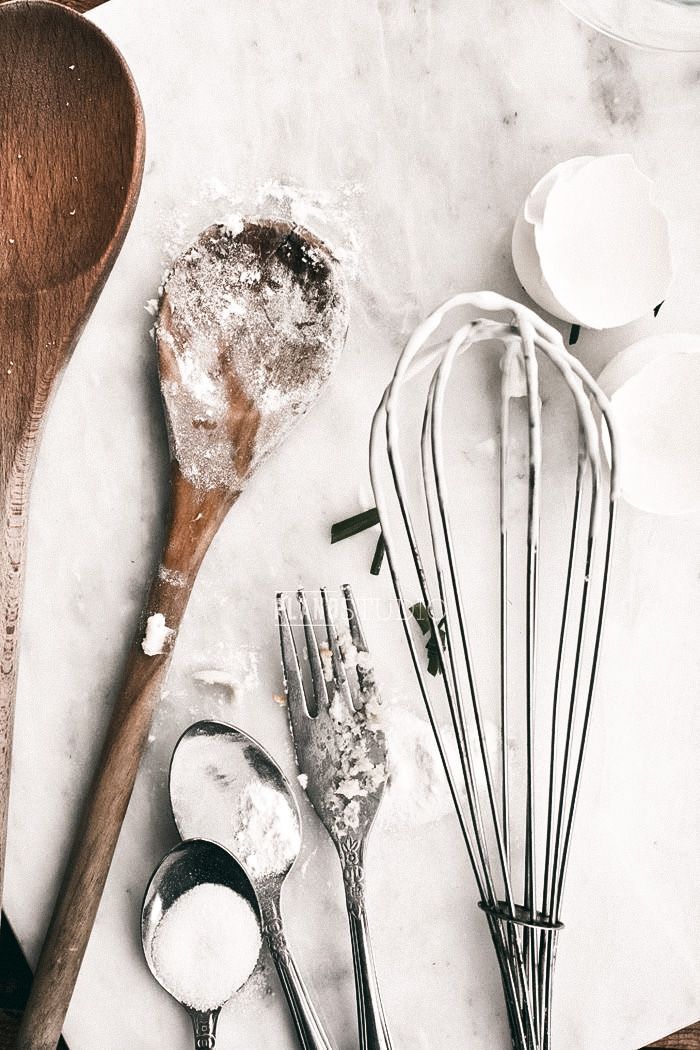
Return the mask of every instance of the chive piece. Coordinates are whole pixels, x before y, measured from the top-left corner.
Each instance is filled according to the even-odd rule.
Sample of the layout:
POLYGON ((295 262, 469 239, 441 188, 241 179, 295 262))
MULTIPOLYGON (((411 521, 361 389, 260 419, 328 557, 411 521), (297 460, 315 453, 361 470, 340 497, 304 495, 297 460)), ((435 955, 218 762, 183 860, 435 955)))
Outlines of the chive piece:
POLYGON ((370 573, 375 576, 379 575, 384 559, 386 549, 386 545, 382 534, 379 535, 370 570, 370 573))
MULTIPOLYGON (((428 658, 427 670, 432 677, 441 672, 440 658, 441 646, 436 637, 426 607, 423 602, 419 602, 410 607, 410 611, 416 620, 423 634, 429 636, 426 646, 426 651, 428 658)), ((444 617, 437 625, 442 645, 446 643, 446 622, 444 617)))
POLYGON ((661 309, 664 304, 665 300, 662 300, 654 309, 653 314, 655 318, 657 317, 661 309))
POLYGON ((376 507, 333 524, 331 528, 331 545, 345 539, 351 537, 376 525, 379 523, 379 516, 376 507))
POLYGON ((423 602, 419 602, 410 607, 410 611, 416 620, 421 630, 424 635, 429 633, 431 629, 430 621, 426 607, 423 602))
POLYGON ((579 338, 581 330, 581 326, 577 324, 573 324, 571 328, 569 338, 569 345, 575 345, 579 338))

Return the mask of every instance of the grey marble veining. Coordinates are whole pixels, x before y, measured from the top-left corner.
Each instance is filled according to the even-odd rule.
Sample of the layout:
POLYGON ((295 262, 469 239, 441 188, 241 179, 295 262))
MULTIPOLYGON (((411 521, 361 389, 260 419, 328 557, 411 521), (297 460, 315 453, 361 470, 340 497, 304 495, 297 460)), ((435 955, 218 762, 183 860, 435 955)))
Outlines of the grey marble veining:
MULTIPOLYGON (((35 956, 160 539, 165 505, 167 453, 145 302, 157 294, 167 251, 230 212, 290 207, 341 251, 353 278, 350 340, 330 390, 242 497, 212 546, 193 595, 66 1028, 72 1050, 142 1050, 189 1045, 188 1021, 145 970, 137 939, 140 904, 149 873, 176 837, 167 802, 167 767, 173 744, 186 725, 204 715, 236 721, 264 742, 293 775, 285 711, 271 699, 281 689, 273 601, 276 588, 350 581, 361 596, 387 601, 389 580, 367 576, 373 535, 330 548, 328 526, 368 502, 367 443, 369 420, 404 338, 421 316, 454 291, 487 287, 518 297, 509 251, 511 224, 526 192, 550 166, 575 154, 629 151, 655 180, 671 223, 678 276, 660 316, 602 336, 584 333, 577 350, 595 375, 617 350, 650 331, 700 330, 700 225, 700 59, 623 49, 578 23, 553 0, 460 2, 456 0, 305 0, 299 3, 210 0, 112 0, 92 15, 122 49, 142 92, 148 128, 148 157, 141 200, 127 242, 59 390, 45 433, 33 490, 6 893, 7 910, 31 956, 35 956), (214 666, 232 672, 238 683, 237 696, 192 681, 192 672, 214 666)), ((662 520, 623 510, 608 636, 569 884, 557 982, 556 1047, 571 1050, 631 1050, 700 1017, 700 978, 696 775, 700 681, 700 554, 697 519, 662 520)), ((370 910, 384 997, 396 1044, 414 1050, 508 1047, 498 975, 454 821, 445 816, 414 831, 378 832, 370 856, 370 910)), ((292 940, 341 1050, 354 1046, 351 966, 337 861, 301 795, 305 845, 283 901, 292 940)), ((221 1046, 295 1047, 276 979, 265 968, 221 1018, 221 1046)), ((378 617, 366 625, 387 695, 420 712, 397 626, 378 617)), ((465 422, 466 449, 485 438, 476 422, 465 422)))

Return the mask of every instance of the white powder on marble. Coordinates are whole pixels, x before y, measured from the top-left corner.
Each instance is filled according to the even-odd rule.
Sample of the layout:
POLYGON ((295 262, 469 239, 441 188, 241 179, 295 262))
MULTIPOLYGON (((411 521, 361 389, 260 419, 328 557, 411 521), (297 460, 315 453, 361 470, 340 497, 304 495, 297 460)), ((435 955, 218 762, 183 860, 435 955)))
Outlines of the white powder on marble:
MULTIPOLYGON (((393 830, 410 829, 440 820, 453 811, 446 779, 431 727, 426 719, 418 716, 398 704, 387 706, 383 715, 387 744, 390 779, 379 819, 386 828, 393 830)), ((454 735, 447 731, 443 735, 448 741, 454 735)))
POLYGON ((258 186, 241 189, 239 180, 232 186, 219 177, 208 177, 193 187, 186 203, 179 200, 163 208, 159 238, 164 247, 164 264, 169 266, 196 234, 209 223, 216 220, 229 229, 233 237, 243 230, 243 215, 273 214, 313 230, 330 248, 342 265, 347 278, 352 281, 358 279, 363 248, 360 230, 360 205, 365 189, 357 182, 339 183, 331 189, 321 192, 317 186, 309 187, 273 178, 258 186))
POLYGON ((301 845, 301 834, 296 808, 275 786, 258 777, 251 766, 246 782, 241 767, 241 751, 239 742, 222 734, 213 735, 201 734, 187 738, 179 745, 171 776, 171 797, 179 828, 184 837, 202 837, 216 841, 232 852, 242 863, 252 878, 286 872, 295 860, 301 845))
MULTIPOLYGON (((390 779, 379 819, 385 831, 406 832, 418 826, 431 824, 454 814, 454 807, 446 776, 431 727, 426 718, 419 716, 396 703, 385 707, 383 719, 386 738, 390 779)), ((448 761, 459 787, 463 782, 453 728, 444 725, 440 731, 444 742, 448 761)), ((486 782, 479 756, 478 741, 474 732, 469 732, 478 790, 485 791, 486 782)), ((490 719, 486 718, 483 724, 490 756, 495 756, 499 745, 498 729, 490 719)))
POLYGON ((167 626, 164 615, 160 612, 149 615, 147 622, 145 635, 141 643, 142 651, 148 656, 153 656, 162 654, 175 633, 173 629, 167 626))
POLYGON ((318 188, 310 189, 300 185, 273 179, 259 188, 256 195, 256 211, 263 213, 273 211, 294 222, 314 230, 331 246, 334 254, 342 263, 349 280, 356 280, 360 274, 361 244, 357 213, 357 204, 364 191, 360 183, 345 183, 328 192, 319 192, 318 188))
POLYGON ((152 948, 153 965, 162 984, 177 1000, 196 1010, 213 1010, 225 1003, 247 980, 255 968, 261 947, 261 931, 257 917, 249 902, 229 887, 211 883, 202 883, 185 892, 165 913, 155 931, 152 948))
POLYGON ((230 691, 231 696, 235 695, 236 687, 236 680, 233 674, 226 671, 212 668, 192 672, 192 678, 196 681, 207 685, 216 686, 220 686, 230 691))

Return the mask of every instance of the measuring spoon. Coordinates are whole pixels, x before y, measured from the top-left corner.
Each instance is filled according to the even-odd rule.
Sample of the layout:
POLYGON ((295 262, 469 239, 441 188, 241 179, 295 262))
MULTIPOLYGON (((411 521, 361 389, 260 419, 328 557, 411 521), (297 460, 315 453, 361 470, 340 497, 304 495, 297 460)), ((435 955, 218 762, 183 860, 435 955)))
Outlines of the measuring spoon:
MULTIPOLYGON (((195 1050, 214 1050, 219 1015, 228 998, 206 1009, 198 1009, 178 998, 163 976, 158 965, 155 933, 170 909, 185 894, 196 887, 209 884, 227 887, 247 901, 260 923, 260 912, 255 892, 245 872, 232 855, 217 843, 200 839, 181 842, 168 853, 151 877, 143 902, 141 922, 142 944, 146 961, 154 977, 189 1013, 194 1030, 195 1050)), ((206 936, 207 930, 202 930, 201 935, 206 936)))
POLYGON ((182 838, 205 837, 219 842, 244 865, 258 897, 265 935, 287 999, 302 1047, 306 1050, 331 1050, 331 1045, 297 968, 284 933, 281 905, 282 886, 297 857, 301 844, 301 825, 297 803, 286 776, 265 749, 254 739, 235 727, 215 721, 201 721, 190 727, 181 737, 173 754, 170 771, 170 798, 175 821, 182 838))

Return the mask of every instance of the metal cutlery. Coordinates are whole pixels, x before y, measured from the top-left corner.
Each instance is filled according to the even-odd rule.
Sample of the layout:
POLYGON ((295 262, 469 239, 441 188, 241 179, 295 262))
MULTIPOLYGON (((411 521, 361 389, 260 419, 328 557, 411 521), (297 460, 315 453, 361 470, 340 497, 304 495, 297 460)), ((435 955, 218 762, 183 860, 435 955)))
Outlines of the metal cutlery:
POLYGON ((306 793, 336 847, 342 868, 352 947, 357 1000, 359 1033, 361 1050, 391 1050, 392 1045, 381 999, 371 943, 365 900, 365 864, 366 844, 388 781, 386 742, 377 718, 378 692, 366 642, 351 589, 346 585, 343 589, 343 604, 349 632, 340 637, 331 614, 327 590, 321 590, 326 643, 319 647, 305 591, 298 592, 311 681, 310 693, 305 689, 300 660, 284 594, 278 594, 278 616, 288 710, 300 772, 307 778, 306 793))
POLYGON ((299 972, 284 932, 281 904, 282 886, 296 859, 301 842, 300 819, 296 799, 284 773, 260 744, 241 730, 221 722, 203 721, 193 725, 182 735, 173 753, 170 771, 170 796, 174 819, 182 838, 208 838, 219 842, 244 866, 257 895, 264 933, 284 990, 303 1050, 332 1050, 332 1046, 299 972), (246 824, 245 812, 250 814, 250 823, 246 824))

